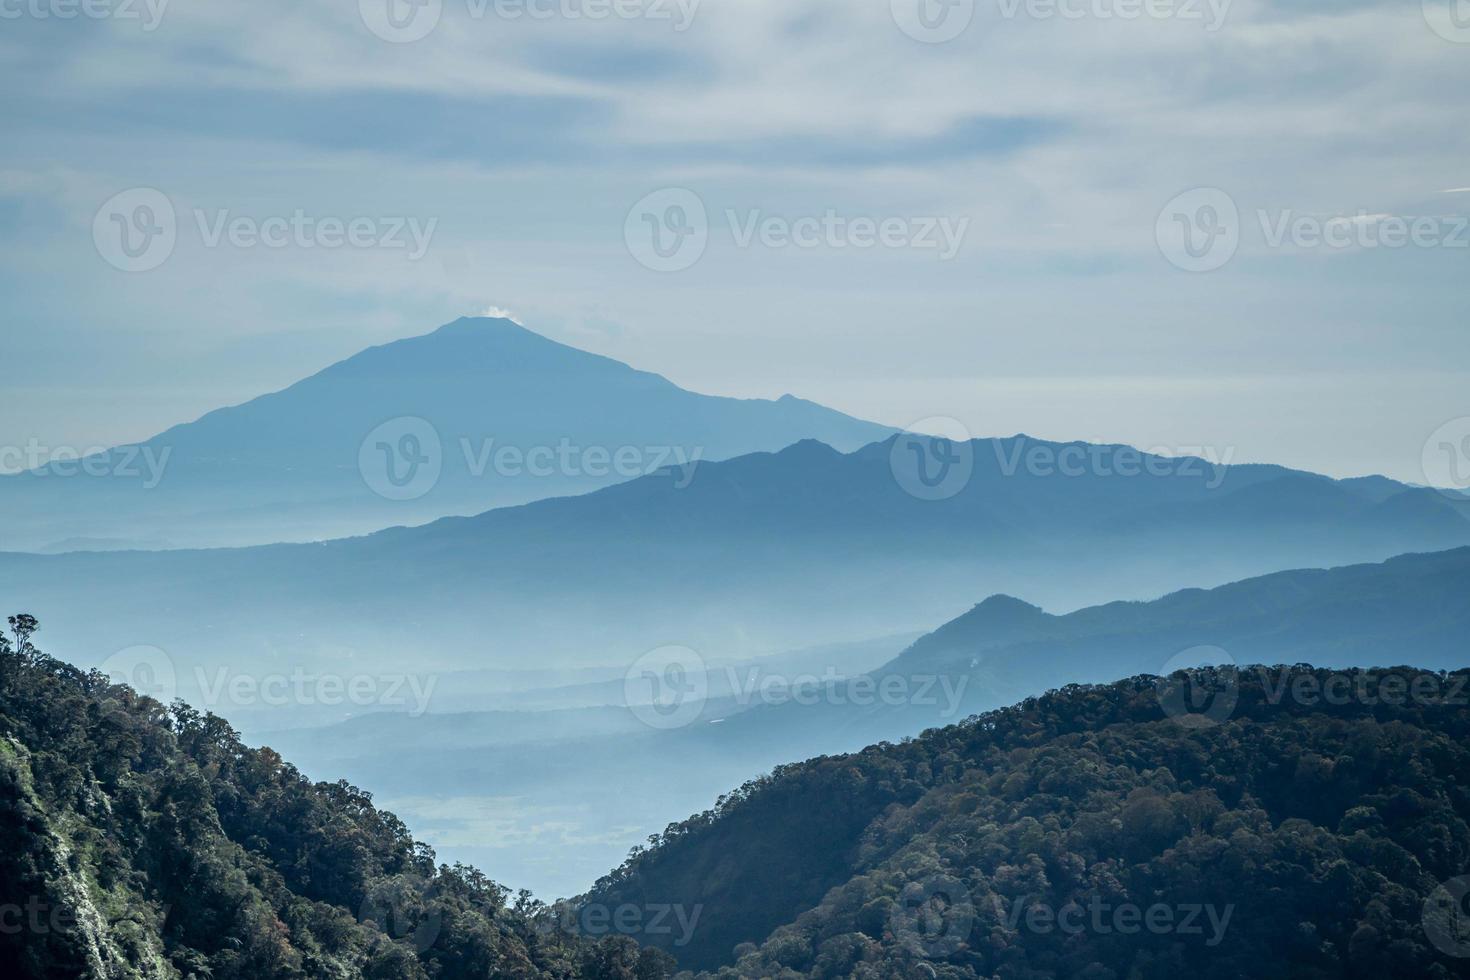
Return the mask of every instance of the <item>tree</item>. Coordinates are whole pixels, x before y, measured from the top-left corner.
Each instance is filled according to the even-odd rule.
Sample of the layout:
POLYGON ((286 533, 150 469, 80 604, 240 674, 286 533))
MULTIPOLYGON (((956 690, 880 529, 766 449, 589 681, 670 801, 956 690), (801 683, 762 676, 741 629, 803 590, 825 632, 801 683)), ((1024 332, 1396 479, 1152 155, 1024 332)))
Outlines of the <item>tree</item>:
POLYGON ((30 638, 39 628, 39 623, 36 617, 29 614, 21 613, 8 617, 8 623, 15 638, 14 643, 14 652, 23 658, 36 651, 30 642, 30 638))

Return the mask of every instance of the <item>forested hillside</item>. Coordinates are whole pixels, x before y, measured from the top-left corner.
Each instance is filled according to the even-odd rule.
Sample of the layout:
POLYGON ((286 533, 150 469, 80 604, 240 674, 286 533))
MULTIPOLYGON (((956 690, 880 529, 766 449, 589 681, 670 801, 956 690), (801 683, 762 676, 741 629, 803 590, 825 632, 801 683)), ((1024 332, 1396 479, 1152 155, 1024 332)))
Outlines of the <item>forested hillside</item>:
POLYGON ((1458 877, 1470 871, 1470 714, 1465 707, 1467 674, 1420 674, 1406 669, 1338 674, 1298 667, 1199 672, 1195 691, 1214 694, 1206 714, 1181 714, 1152 677, 1140 677, 1103 687, 1073 686, 912 740, 784 767, 722 799, 716 808, 672 827, 595 888, 593 902, 702 902, 705 927, 678 955, 686 967, 717 970, 720 977, 1005 978, 1084 977, 1090 980, 1470 976, 1470 932, 1458 877))
POLYGON ((0 637, 0 978, 25 978, 241 978, 376 978, 400 980, 503 977, 656 980, 669 974, 669 957, 620 935, 595 942, 570 937, 527 895, 512 900, 505 889, 467 867, 437 867, 432 850, 414 841, 398 818, 374 808, 371 795, 345 783, 311 783, 270 749, 247 749, 224 720, 179 705, 169 707, 44 655, 29 643, 36 624, 28 617, 11 617, 14 640, 0 637))
POLYGON ((581 900, 549 909, 467 867, 444 867, 367 793, 345 783, 311 783, 270 749, 247 749, 223 719, 151 700, 37 652, 30 617, 13 617, 0 660, 0 976, 23 978, 265 978, 662 980, 681 967, 722 978, 1129 979, 1470 977, 1470 915, 1464 904, 1470 868, 1470 673, 1420 673, 1407 668, 1333 673, 1308 667, 1198 671, 1190 680, 1138 677, 1107 686, 1073 686, 903 742, 782 767, 653 839, 581 900))

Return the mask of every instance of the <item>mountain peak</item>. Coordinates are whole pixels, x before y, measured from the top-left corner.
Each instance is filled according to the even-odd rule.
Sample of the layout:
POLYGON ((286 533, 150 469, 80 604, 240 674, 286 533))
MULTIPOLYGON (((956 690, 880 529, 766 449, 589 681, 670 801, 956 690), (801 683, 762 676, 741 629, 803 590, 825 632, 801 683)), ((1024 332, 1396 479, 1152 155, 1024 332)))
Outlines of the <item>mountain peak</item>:
POLYGON ((1038 607, 1008 595, 996 594, 975 605, 971 610, 921 638, 892 663, 911 668, 937 669, 945 664, 967 660, 978 655, 984 649, 1034 635, 1054 618, 1038 607))
POLYGON ((498 331, 521 332, 541 336, 510 317, 485 315, 461 316, 455 320, 445 324, 429 335, 472 331, 498 331))
POLYGON ((994 594, 974 606, 970 612, 969 616, 978 618, 990 625, 1005 625, 1021 622, 1030 622, 1047 615, 1041 608, 1017 598, 1004 594, 994 594))
POLYGON ((823 459, 843 455, 840 451, 834 448, 829 444, 819 439, 808 437, 795 441, 780 451, 775 455, 791 459, 823 459))
POLYGON ((401 339, 366 349, 320 372, 326 377, 363 376, 387 380, 432 376, 478 376, 490 369, 523 373, 556 372, 589 372, 644 375, 621 362, 566 345, 531 330, 507 317, 465 316, 445 324, 428 333, 401 339))

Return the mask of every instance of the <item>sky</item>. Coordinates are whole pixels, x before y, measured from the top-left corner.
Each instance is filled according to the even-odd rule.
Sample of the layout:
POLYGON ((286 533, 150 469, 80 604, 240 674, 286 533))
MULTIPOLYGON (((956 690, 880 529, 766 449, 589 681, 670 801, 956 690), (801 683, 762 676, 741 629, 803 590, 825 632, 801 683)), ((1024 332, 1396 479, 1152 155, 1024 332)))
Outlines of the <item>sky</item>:
POLYGON ((143 438, 216 407, 277 389, 366 346, 428 331, 463 314, 508 310, 535 331, 660 373, 692 390, 749 397, 793 393, 893 426, 953 418, 976 436, 1024 433, 1290 464, 1340 476, 1375 472, 1422 482, 1426 452, 1470 437, 1470 5, 1461 0, 780 0, 0 0, 0 354, 6 370, 0 445, 82 450, 143 438))

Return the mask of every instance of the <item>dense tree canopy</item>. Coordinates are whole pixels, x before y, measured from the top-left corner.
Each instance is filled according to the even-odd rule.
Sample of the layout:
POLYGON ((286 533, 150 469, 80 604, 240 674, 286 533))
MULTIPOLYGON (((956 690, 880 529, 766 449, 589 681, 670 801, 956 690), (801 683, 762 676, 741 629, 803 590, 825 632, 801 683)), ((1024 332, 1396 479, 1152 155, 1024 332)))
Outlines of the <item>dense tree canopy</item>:
POLYGON ((177 703, 170 707, 41 654, 29 642, 38 625, 26 616, 10 619, 15 639, 0 642, 0 975, 6 978, 240 978, 359 978, 413 980, 502 977, 657 980, 672 971, 669 957, 621 935, 592 942, 555 927, 546 910, 524 893, 513 901, 505 889, 468 867, 436 867, 433 851, 414 841, 397 817, 374 808, 371 795, 345 783, 312 783, 270 749, 248 749, 224 720, 177 703))
POLYGON ((900 743, 784 767, 721 800, 715 809, 674 825, 599 884, 590 899, 601 902, 701 902, 705 927, 677 955, 687 967, 717 971, 720 977, 1004 978, 1085 977, 1094 980, 1267 977, 1470 977, 1470 913, 1462 906, 1437 925, 1426 919, 1437 898, 1464 899, 1452 881, 1470 872, 1470 722, 1461 675, 1424 675, 1404 669, 1347 674, 1344 704, 1290 693, 1327 682, 1328 672, 1299 667, 1237 672, 1205 671, 1195 679, 1207 689, 1235 692, 1239 699, 1220 723, 1184 724, 1164 712, 1156 679, 1140 677, 1109 686, 1072 687, 900 743), (1417 680, 1426 697, 1378 697, 1380 690, 1407 692, 1417 680))

